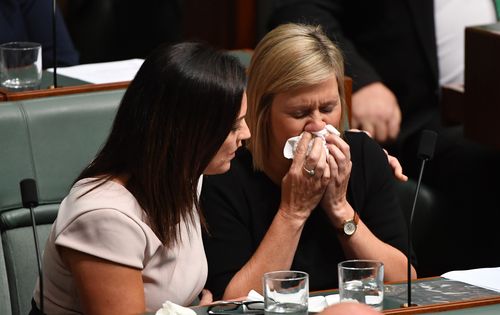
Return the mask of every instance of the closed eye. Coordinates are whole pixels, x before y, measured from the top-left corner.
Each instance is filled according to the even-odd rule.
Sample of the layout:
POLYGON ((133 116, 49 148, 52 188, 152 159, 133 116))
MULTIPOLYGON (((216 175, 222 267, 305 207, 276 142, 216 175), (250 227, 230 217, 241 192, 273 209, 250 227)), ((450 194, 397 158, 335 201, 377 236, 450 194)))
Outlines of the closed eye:
POLYGON ((295 111, 291 113, 291 116, 298 119, 301 118, 303 118, 309 115, 309 111, 295 111))
POLYGON ((333 105, 327 105, 329 106, 324 106, 320 108, 320 111, 323 113, 331 113, 333 110, 335 106, 333 105))

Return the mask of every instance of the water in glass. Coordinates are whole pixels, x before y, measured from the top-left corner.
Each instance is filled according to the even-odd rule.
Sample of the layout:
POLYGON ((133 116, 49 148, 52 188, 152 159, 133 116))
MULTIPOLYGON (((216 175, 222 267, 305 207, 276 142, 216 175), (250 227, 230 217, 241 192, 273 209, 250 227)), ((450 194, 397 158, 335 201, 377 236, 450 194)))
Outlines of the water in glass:
POLYGON ((308 311, 307 306, 305 305, 294 303, 277 303, 272 305, 271 305, 265 310, 265 314, 268 315, 281 315, 285 314, 290 315, 307 315, 308 311))
POLYGON ((370 278, 372 279, 358 280, 354 280, 345 282, 344 285, 341 299, 343 301, 350 300, 354 300, 371 306, 378 310, 382 310, 383 295, 383 291, 377 284, 376 279, 370 278))

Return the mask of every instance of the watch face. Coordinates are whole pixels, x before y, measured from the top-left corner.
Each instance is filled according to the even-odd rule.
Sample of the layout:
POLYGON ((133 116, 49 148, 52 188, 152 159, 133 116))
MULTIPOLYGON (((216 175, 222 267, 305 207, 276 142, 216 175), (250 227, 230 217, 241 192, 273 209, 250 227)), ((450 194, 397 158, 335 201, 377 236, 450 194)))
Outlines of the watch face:
POLYGON ((344 224, 344 232, 345 234, 350 236, 351 235, 356 231, 356 224, 354 222, 350 221, 344 224))

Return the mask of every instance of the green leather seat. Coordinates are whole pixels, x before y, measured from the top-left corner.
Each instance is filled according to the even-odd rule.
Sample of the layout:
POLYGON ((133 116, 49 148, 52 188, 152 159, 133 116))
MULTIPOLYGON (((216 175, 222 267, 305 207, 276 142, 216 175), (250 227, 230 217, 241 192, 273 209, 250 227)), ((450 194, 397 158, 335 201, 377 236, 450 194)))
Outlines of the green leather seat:
POLYGON ((19 184, 23 178, 33 178, 37 181, 40 206, 35 209, 39 237, 43 248, 50 231, 51 225, 56 218, 59 204, 68 192, 74 180, 86 165, 90 162, 106 139, 120 101, 124 93, 124 89, 111 91, 87 93, 14 102, 0 103, 0 226, 2 244, 0 262, 0 314, 28 314, 30 307, 30 302, 38 271, 29 210, 22 207, 19 184))
POLYGON ((11 310, 10 295, 8 280, 4 257, 2 254, 3 250, 2 242, 0 242, 0 314, 10 315, 12 314, 11 310))

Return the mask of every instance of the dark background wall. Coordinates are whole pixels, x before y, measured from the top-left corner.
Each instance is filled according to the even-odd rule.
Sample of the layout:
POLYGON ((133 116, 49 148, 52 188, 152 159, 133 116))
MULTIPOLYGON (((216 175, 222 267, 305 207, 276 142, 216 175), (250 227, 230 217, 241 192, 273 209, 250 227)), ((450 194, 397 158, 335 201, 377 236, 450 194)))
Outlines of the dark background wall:
POLYGON ((259 0, 96 0, 59 0, 58 4, 63 12, 67 26, 75 44, 80 53, 80 63, 88 63, 146 57, 149 52, 161 43, 166 42, 170 43, 185 40, 202 40, 220 48, 233 49, 254 48, 257 41, 264 33, 264 26, 271 1, 259 0))

